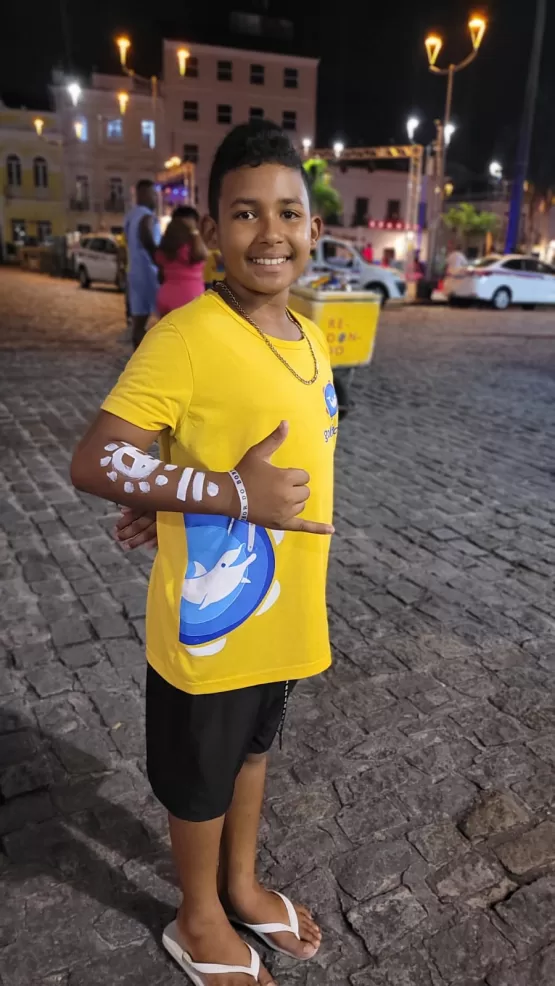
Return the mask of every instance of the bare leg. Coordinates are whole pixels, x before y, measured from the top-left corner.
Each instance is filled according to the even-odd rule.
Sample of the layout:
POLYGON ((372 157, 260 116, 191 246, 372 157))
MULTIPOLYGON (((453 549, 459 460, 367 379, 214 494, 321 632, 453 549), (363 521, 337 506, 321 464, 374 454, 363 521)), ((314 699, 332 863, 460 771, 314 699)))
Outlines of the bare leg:
MULTIPOLYGON (((231 926, 218 897, 217 888, 218 858, 224 818, 198 823, 181 820, 169 815, 169 825, 173 853, 183 893, 183 900, 178 912, 176 919, 183 947, 195 962, 250 966, 250 957, 247 947, 231 926)), ((253 986, 252 978, 239 974, 221 975, 205 975, 206 986, 253 986)), ((260 986, 274 986, 274 982, 268 972, 262 968, 259 977, 260 986)))
MULTIPOLYGON (((266 756, 249 755, 236 780, 233 800, 225 819, 222 845, 224 850, 220 858, 220 887, 225 877, 226 887, 225 902, 236 916, 250 924, 275 923, 288 923, 287 915, 283 902, 261 886, 256 877, 256 859, 258 832, 263 800, 267 760, 266 756)), ((271 935, 276 945, 302 958, 311 958, 319 948, 321 941, 321 932, 306 908, 295 905, 299 921, 300 942, 292 934, 287 932, 271 935)))
POLYGON ((145 315, 134 315, 131 317, 132 325, 132 338, 134 350, 136 350, 144 337, 149 318, 149 314, 145 315))

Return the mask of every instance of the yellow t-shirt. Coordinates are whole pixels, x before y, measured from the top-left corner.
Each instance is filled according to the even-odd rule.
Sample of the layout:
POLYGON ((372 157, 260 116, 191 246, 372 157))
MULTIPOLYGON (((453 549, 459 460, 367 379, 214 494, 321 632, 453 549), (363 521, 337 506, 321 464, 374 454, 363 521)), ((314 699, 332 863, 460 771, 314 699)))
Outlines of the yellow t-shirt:
MULTIPOLYGON (((325 591, 330 537, 288 532, 272 532, 228 517, 158 512, 158 550, 152 571, 147 608, 147 660, 173 686, 193 694, 213 693, 265 683, 307 677, 322 672, 330 663, 325 591)), ((271 433, 283 419, 289 421, 289 435, 272 460, 277 466, 305 468, 309 473, 311 496, 304 513, 308 519, 329 523, 332 517, 334 448, 337 429, 337 405, 326 344, 317 326, 302 317, 300 321, 313 346, 319 365, 318 380, 310 387, 298 381, 269 348, 254 328, 230 309, 216 293, 211 291, 167 316, 147 334, 102 408, 146 430, 163 430, 160 439, 163 460, 179 465, 224 472, 236 466, 248 449, 271 433)), ((302 377, 310 379, 314 365, 306 341, 273 340, 273 344, 302 377)))
POLYGON ((211 250, 206 261, 203 275, 205 284, 211 285, 215 281, 222 280, 225 276, 225 271, 222 258, 220 252, 217 250, 211 250))

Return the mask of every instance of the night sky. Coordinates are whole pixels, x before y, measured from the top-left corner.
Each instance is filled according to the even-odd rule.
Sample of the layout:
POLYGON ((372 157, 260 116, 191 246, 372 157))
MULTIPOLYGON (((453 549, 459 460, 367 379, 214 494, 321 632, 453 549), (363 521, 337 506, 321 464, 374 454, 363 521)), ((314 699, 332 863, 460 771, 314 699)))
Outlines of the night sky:
MULTIPOLYGON (((241 45, 241 40, 226 33, 229 10, 264 11, 275 17, 291 17, 296 26, 290 51, 321 57, 318 143, 325 146, 339 137, 350 146, 404 141, 406 117, 414 112, 425 122, 416 135, 422 143, 432 140, 434 118, 442 114, 446 83, 430 74, 422 41, 430 27, 439 30, 447 40, 440 59, 460 60, 469 51, 468 16, 477 8, 489 16, 489 28, 477 61, 455 79, 453 118, 459 128, 449 153, 460 174, 469 178, 483 174, 492 158, 500 159, 510 174, 522 103, 533 25, 535 0, 495 0, 475 5, 469 0, 336 0, 334 15, 323 15, 321 0, 233 0, 198 3, 170 0, 158 4, 141 0, 28 0, 4 5, 0 46, 0 95, 8 105, 48 106, 47 86, 52 66, 61 66, 83 78, 94 67, 101 71, 118 71, 117 55, 111 39, 123 29, 133 38, 133 66, 143 75, 160 72, 161 38, 241 45)), ((549 6, 532 168, 545 182, 555 183, 555 58, 555 2, 549 6)), ((265 47, 255 37, 251 47, 265 47)))

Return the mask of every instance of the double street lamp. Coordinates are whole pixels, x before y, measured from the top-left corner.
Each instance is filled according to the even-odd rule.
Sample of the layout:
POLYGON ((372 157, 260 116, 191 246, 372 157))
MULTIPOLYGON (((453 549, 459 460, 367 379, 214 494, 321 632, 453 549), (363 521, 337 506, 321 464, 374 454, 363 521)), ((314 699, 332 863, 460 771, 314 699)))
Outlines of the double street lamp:
POLYGON ((472 45, 472 49, 468 56, 459 63, 450 63, 447 67, 441 68, 436 63, 443 46, 443 40, 439 35, 431 34, 425 39, 425 44, 430 70, 434 74, 447 77, 447 88, 445 108, 443 121, 438 123, 436 180, 435 178, 433 220, 429 225, 430 237, 428 249, 429 266, 432 276, 435 268, 438 234, 444 198, 446 148, 450 142, 454 129, 451 119, 454 75, 472 63, 477 55, 485 34, 487 22, 483 16, 474 14, 468 24, 472 45))

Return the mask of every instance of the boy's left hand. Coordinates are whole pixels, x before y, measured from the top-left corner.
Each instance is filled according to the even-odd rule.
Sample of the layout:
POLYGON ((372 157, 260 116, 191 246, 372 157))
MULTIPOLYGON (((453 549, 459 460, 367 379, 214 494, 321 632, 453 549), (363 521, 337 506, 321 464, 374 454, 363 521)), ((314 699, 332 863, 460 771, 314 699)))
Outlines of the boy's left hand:
POLYGON ((157 531, 156 514, 151 512, 144 512, 124 506, 121 509, 121 516, 117 522, 113 532, 114 536, 125 552, 140 547, 157 548, 157 531))

